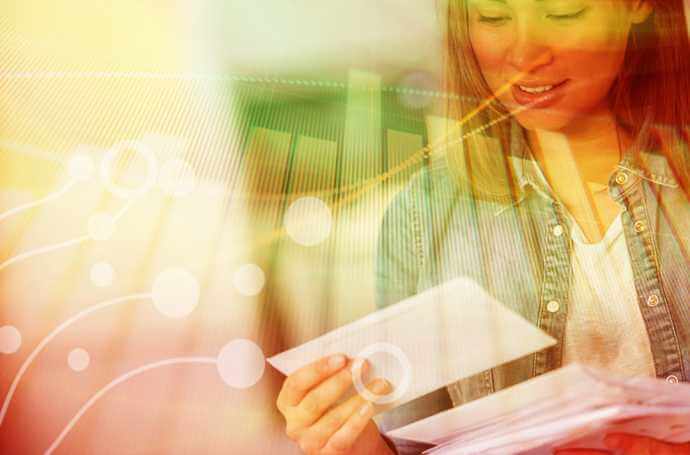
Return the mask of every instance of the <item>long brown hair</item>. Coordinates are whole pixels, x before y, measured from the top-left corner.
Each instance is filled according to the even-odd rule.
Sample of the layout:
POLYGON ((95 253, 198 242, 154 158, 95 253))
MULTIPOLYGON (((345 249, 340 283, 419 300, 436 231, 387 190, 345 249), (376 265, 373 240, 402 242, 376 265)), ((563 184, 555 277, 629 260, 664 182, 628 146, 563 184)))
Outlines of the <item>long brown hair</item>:
MULTIPOLYGON (((657 150, 665 155, 686 195, 690 195, 690 154, 687 147, 690 138, 690 46, 683 0, 648 0, 654 9, 646 21, 632 27, 622 69, 609 93, 610 106, 620 125, 631 133, 635 139, 635 150, 657 150), (663 141, 658 133, 664 130, 663 141)), ((514 197, 515 190, 505 152, 510 150, 511 124, 507 110, 496 100, 492 100, 492 93, 483 78, 469 40, 467 0, 447 0, 446 46, 444 80, 446 92, 457 96, 449 96, 445 109, 447 118, 457 120, 466 117, 461 129, 464 133, 481 131, 481 134, 470 134, 462 143, 462 147, 447 147, 447 157, 452 169, 462 168, 462 173, 483 196, 498 198, 514 197), (468 118, 467 113, 478 112, 468 118), (479 109, 482 102, 487 104, 479 109)), ((448 123, 448 131, 456 128, 455 123, 448 123)))

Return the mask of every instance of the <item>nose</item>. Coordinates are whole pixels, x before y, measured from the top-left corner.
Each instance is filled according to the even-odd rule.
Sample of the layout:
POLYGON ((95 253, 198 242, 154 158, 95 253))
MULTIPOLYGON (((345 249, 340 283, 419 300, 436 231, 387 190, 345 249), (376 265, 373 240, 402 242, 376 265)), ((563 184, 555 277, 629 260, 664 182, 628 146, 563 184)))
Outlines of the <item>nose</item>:
POLYGON ((511 65, 517 70, 524 73, 531 73, 536 71, 540 68, 549 64, 553 61, 553 52, 549 45, 538 35, 540 35, 536 25, 524 22, 517 24, 515 38, 510 49, 508 58, 511 65))

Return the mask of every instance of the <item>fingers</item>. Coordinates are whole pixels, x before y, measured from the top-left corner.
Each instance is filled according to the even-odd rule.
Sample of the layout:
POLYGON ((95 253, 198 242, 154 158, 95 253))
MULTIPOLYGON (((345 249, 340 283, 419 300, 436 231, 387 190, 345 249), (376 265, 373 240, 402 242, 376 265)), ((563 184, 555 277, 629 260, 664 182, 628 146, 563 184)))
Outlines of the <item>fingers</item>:
POLYGON ((286 379, 279 395, 276 404, 283 414, 285 409, 298 405, 310 390, 341 369, 347 364, 347 358, 341 354, 337 354, 332 356, 323 358, 298 370, 292 374, 286 379))
MULTIPOLYGON (((354 362, 348 361, 345 356, 338 355, 319 360, 295 372, 286 379, 277 400, 278 408, 286 419, 286 434, 297 443, 305 454, 334 455, 343 455, 350 452, 353 446, 357 442, 356 452, 371 453, 371 450, 380 451, 381 440, 379 431, 372 419, 375 411, 374 406, 358 393, 335 407, 336 402, 352 387, 353 375, 351 368, 354 362)), ((375 395, 386 395, 393 387, 386 381, 381 379, 367 385, 367 390, 375 395)), ((362 376, 369 368, 369 362, 365 360, 362 365, 362 371, 355 372, 362 376)))
MULTIPOLYGON (((373 410, 374 406, 358 394, 349 399, 345 402, 329 411, 315 423, 310 427, 305 436, 318 442, 317 446, 322 447, 342 428, 347 425, 350 420, 359 413, 363 413, 360 417, 365 418, 364 425, 373 415, 373 410)), ((388 393, 391 388, 390 384, 386 381, 382 379, 378 379, 367 385, 367 389, 376 395, 383 395, 388 393)), ((361 419, 355 418, 351 431, 356 431, 358 427, 357 422, 361 423, 361 419)))
MULTIPOLYGON (((343 409, 339 417, 344 417, 349 411, 349 417, 345 418, 344 422, 340 428, 331 435, 323 449, 324 454, 338 454, 347 453, 355 443, 371 420, 375 411, 375 406, 358 395, 352 398, 342 405, 343 409)), ((381 395, 389 393, 392 388, 388 382, 384 380, 376 380, 369 388, 374 394, 381 395)))
MULTIPOLYGON (((306 426, 310 425, 317 421, 329 409, 349 390, 353 382, 353 378, 351 368, 353 362, 348 362, 348 368, 344 368, 329 378, 325 380, 306 394, 300 403, 296 406, 295 410, 302 419, 302 424, 306 426)), ((362 366, 362 374, 365 374, 368 368, 368 362, 365 361, 362 366)))

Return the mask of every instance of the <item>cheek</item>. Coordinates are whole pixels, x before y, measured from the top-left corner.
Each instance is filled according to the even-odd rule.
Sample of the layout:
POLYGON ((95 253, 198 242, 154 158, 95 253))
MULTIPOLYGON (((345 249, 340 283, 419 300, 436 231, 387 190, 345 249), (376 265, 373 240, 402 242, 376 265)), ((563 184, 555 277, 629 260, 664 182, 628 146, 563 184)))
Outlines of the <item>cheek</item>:
POLYGON ((594 45, 587 43, 576 49, 564 50, 557 54, 559 61, 563 63, 569 77, 578 82, 579 90, 582 102, 591 97, 603 96, 608 90, 620 72, 625 53, 625 42, 612 40, 594 45))
POLYGON ((470 38, 473 51, 483 75, 490 87, 494 89, 501 85, 503 74, 503 66, 508 48, 504 43, 508 42, 507 38, 498 33, 491 33, 481 32, 470 26, 470 38))
POLYGON ((579 31, 579 33, 574 33, 570 40, 563 42, 556 51, 557 58, 564 64, 572 74, 581 79, 590 79, 593 84, 605 84, 616 76, 620 69, 625 53, 629 27, 624 21, 615 18, 608 21, 601 21, 579 31))

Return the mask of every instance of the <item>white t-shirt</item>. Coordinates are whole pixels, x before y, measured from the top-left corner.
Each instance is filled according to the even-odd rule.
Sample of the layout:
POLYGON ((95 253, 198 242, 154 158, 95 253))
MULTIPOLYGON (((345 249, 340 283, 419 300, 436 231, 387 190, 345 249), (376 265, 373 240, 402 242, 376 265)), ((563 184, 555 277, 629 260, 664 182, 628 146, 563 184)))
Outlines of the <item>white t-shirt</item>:
POLYGON ((639 306, 630 259, 619 213, 600 242, 589 244, 576 222, 572 222, 573 254, 572 261, 573 277, 564 344, 564 363, 577 362, 608 370, 626 376, 656 376, 649 339, 639 306))

